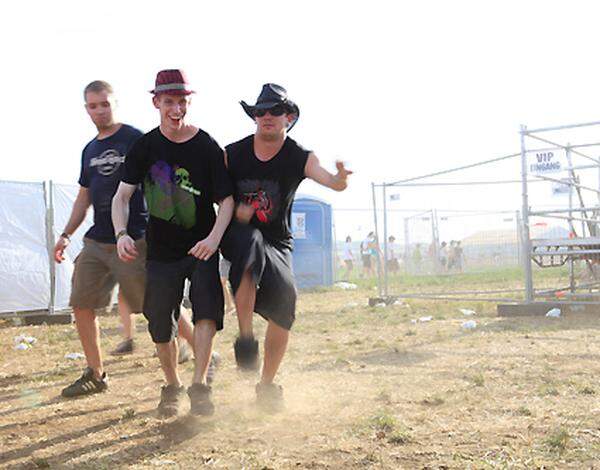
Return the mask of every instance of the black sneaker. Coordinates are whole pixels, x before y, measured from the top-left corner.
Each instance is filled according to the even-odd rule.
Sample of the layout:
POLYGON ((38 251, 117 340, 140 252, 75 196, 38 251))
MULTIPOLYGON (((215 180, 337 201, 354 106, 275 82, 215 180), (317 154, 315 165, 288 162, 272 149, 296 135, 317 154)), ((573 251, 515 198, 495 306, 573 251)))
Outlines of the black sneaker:
POLYGON ((133 353, 133 352, 135 348, 133 339, 127 339, 118 344, 116 348, 111 352, 111 355, 115 355, 116 356, 129 354, 133 353))
POLYGON ((199 383, 195 383, 187 389, 187 393, 190 399, 190 413, 196 416, 200 415, 209 416, 214 413, 214 406, 210 398, 212 391, 211 387, 208 385, 204 385, 199 383))
POLYGON ((185 392, 185 387, 182 386, 178 387, 174 385, 166 385, 161 388, 161 398, 157 408, 159 415, 163 417, 170 417, 175 416, 178 414, 183 395, 185 392))
POLYGON ((282 411, 284 407, 283 390, 281 386, 272 383, 270 384, 257 383, 256 388, 257 404, 259 408, 268 413, 276 413, 282 411))
POLYGON ((249 371, 257 371, 259 368, 259 361, 258 342, 252 337, 246 338, 238 337, 234 344, 234 350, 236 362, 239 369, 249 371))
POLYGON ((91 368, 87 367, 84 371, 81 377, 72 384, 63 389, 61 393, 63 397, 68 397, 68 398, 93 394, 105 391, 108 387, 108 381, 107 374, 104 372, 100 380, 96 379, 91 368))

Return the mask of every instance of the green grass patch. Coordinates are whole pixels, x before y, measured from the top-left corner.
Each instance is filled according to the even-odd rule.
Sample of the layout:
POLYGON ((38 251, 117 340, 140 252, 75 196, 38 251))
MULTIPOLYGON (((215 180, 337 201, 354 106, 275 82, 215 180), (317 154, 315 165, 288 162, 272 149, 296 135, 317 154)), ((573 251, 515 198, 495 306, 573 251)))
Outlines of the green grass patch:
POLYGON ((564 453, 570 440, 570 434, 564 428, 560 428, 551 433, 545 440, 544 443, 551 451, 556 452, 560 454, 564 453))

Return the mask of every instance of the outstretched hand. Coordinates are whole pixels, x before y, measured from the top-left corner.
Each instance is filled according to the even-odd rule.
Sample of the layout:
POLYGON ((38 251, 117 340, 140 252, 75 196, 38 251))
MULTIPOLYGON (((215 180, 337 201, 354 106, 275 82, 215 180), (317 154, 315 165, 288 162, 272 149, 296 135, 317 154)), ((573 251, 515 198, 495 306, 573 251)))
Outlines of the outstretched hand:
POLYGON ((337 174, 335 175, 336 179, 337 179, 345 185, 347 184, 347 179, 349 175, 353 174, 353 171, 349 170, 346 169, 345 166, 344 162, 338 160, 335 163, 337 171, 337 174))

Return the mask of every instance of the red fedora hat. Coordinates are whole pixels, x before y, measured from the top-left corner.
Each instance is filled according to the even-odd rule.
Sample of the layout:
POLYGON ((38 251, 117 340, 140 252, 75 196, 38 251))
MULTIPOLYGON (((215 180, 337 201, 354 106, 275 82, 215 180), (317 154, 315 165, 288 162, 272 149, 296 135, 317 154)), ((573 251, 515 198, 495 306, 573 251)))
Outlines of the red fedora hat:
POLYGON ((176 95, 188 95, 196 92, 191 89, 185 73, 180 69, 169 69, 158 71, 155 82, 155 88, 149 92, 157 95, 161 93, 166 93, 176 95))

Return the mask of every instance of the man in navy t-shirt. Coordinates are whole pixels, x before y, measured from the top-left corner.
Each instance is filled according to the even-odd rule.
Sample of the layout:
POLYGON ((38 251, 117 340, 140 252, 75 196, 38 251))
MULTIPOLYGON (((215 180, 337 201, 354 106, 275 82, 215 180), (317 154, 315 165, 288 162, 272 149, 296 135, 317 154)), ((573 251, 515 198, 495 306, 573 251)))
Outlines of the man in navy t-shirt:
MULTIPOLYGON (((111 218, 111 201, 122 176, 126 154, 143 133, 128 125, 116 122, 113 115, 115 101, 111 85, 103 81, 93 81, 84 90, 85 107, 99 134, 87 144, 82 153, 81 171, 79 180, 80 188, 69 220, 54 248, 55 261, 59 263, 64 259, 64 250, 68 246, 71 236, 83 222, 90 205, 94 207, 94 223, 84 236, 84 247, 75 262, 70 300, 83 349, 86 357, 87 367, 81 377, 61 392, 64 397, 71 397, 104 391, 107 387, 107 378, 103 368, 100 348, 99 329, 93 309, 109 306, 115 284, 119 282, 119 308, 126 338, 113 352, 122 354, 133 351, 134 318, 130 313, 142 311, 145 281, 145 266, 142 258, 136 263, 125 264, 118 259, 115 238, 111 218)), ((142 191, 137 189, 129 206, 130 218, 128 228, 141 252, 145 250, 145 231, 147 220, 147 213, 142 191)), ((191 334, 191 325, 186 330, 191 334)))

